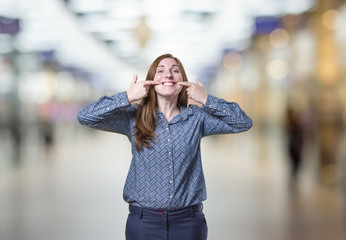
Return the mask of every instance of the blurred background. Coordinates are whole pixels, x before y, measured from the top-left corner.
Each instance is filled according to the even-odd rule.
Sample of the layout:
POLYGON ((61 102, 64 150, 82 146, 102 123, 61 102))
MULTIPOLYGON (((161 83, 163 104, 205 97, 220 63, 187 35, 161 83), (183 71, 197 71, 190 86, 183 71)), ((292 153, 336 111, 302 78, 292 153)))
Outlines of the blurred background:
POLYGON ((250 131, 236 135, 214 136, 203 139, 202 150, 208 197, 204 204, 211 240, 241 239, 246 240, 279 240, 283 239, 322 240, 343 240, 346 236, 346 46, 346 3, 341 0, 184 0, 167 1, 151 0, 0 0, 0 240, 69 240, 124 239, 125 225, 128 212, 127 205, 122 199, 122 190, 130 163, 130 146, 126 137, 88 129, 77 123, 76 115, 82 107, 100 97, 128 89, 134 73, 144 80, 148 67, 157 56, 170 52, 182 61, 191 82, 199 77, 209 93, 239 104, 253 118, 254 126, 250 131))

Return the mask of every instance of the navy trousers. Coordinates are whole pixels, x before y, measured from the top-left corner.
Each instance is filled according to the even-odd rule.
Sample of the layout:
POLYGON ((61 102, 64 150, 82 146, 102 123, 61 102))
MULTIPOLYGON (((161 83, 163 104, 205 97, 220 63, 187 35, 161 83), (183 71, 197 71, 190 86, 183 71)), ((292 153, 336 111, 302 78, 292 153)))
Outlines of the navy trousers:
POLYGON ((201 203, 193 206, 177 210, 170 211, 147 209, 129 205, 129 214, 126 225, 126 240, 207 240, 207 225, 204 214, 202 211, 201 203))

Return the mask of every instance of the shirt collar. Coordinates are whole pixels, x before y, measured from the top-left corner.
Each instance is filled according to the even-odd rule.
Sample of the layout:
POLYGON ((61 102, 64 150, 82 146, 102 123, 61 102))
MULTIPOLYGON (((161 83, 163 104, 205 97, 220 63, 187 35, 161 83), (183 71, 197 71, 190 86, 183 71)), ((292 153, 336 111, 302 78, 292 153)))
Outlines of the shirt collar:
MULTIPOLYGON (((188 107, 179 107, 180 109, 180 113, 172 119, 169 123, 170 124, 174 124, 178 122, 187 120, 190 116, 194 115, 194 109, 190 106, 188 107)), ((156 114, 162 114, 162 115, 164 114, 159 111, 157 109, 156 114)))

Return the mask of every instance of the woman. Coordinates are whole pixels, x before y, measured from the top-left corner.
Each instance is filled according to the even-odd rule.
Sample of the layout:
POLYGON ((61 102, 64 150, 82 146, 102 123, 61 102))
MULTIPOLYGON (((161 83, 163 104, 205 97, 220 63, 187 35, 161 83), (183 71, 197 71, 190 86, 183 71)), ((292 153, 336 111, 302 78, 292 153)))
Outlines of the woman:
POLYGON ((121 92, 110 97, 105 96, 81 110, 78 116, 80 123, 96 129, 115 132, 126 135, 131 143, 133 156, 124 189, 124 200, 129 203, 130 212, 126 226, 126 240, 157 240, 161 239, 180 240, 202 240, 207 239, 207 227, 204 215, 202 211, 202 203, 206 198, 206 190, 201 160, 200 147, 201 138, 209 135, 241 132, 250 129, 252 125, 252 120, 241 109, 236 103, 223 100, 207 94, 202 83, 197 78, 197 83, 189 83, 183 66, 179 59, 168 53, 157 58, 150 67, 145 81, 138 81, 136 74, 128 91, 121 92), (189 98, 203 107, 193 105, 187 106, 189 98), (136 101, 140 104, 130 104, 136 101))

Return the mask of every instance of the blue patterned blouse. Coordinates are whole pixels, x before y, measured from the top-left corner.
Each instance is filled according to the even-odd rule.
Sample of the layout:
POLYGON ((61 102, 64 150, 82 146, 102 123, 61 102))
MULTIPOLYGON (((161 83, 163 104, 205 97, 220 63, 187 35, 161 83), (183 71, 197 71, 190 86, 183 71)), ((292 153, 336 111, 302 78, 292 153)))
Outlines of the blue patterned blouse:
POLYGON ((143 147, 143 151, 137 151, 134 145, 134 132, 136 105, 130 104, 124 91, 109 97, 105 96, 87 106, 79 112, 78 119, 81 124, 100 130, 109 131, 123 134, 127 136, 132 145, 132 160, 124 188, 123 195, 125 201, 136 206, 150 208, 171 210, 182 208, 200 203, 206 199, 206 187, 202 168, 200 148, 201 138, 208 135, 234 133, 245 131, 252 127, 252 121, 237 103, 231 102, 209 95, 206 103, 202 108, 195 105, 180 109, 180 113, 168 123, 161 112, 157 111, 158 122, 156 124, 156 141, 151 144, 152 148, 143 147))

